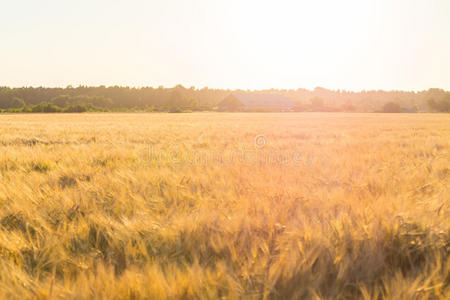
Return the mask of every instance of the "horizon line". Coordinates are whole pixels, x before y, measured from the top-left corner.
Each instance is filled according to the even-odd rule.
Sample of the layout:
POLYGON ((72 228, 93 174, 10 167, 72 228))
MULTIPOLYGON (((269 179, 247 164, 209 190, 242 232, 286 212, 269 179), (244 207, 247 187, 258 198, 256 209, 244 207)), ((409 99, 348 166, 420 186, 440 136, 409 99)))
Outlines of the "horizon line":
POLYGON ((401 89, 361 89, 357 90, 345 89, 334 89, 321 86, 317 86, 313 88, 305 88, 301 87, 295 88, 280 88, 276 87, 256 89, 242 88, 221 88, 205 86, 201 87, 193 86, 185 86, 182 84, 177 84, 173 86, 157 85, 159 86, 143 85, 102 85, 104 84, 96 85, 86 85, 82 84, 74 85, 69 84, 65 86, 60 86, 28 85, 16 86, 0 85, 0 88, 20 89, 23 88, 35 88, 58 89, 68 89, 72 88, 74 89, 82 87, 91 88, 98 88, 102 87, 109 88, 117 87, 121 88, 142 89, 146 88, 159 89, 159 88, 166 89, 173 89, 178 87, 186 89, 191 89, 199 91, 205 89, 212 90, 235 91, 255 92, 262 91, 268 91, 272 90, 279 91, 293 91, 304 90, 313 92, 317 89, 321 89, 334 92, 349 92, 353 93, 370 92, 401 92, 418 93, 433 90, 440 90, 446 92, 450 92, 444 88, 434 87, 430 87, 426 89, 409 90, 401 89))

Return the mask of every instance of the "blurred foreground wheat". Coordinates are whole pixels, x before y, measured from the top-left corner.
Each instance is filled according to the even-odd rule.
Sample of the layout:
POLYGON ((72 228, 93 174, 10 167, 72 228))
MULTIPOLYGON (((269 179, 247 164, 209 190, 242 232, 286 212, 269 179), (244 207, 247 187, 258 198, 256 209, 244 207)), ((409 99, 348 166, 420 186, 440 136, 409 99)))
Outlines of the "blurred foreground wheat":
POLYGON ((62 115, 1 115, 0 123, 0 298, 19 299, 242 299, 450 299, 450 115, 426 114, 404 115, 350 114, 199 114, 84 114, 62 115), (261 161, 250 156, 269 152, 297 155, 294 161, 261 161), (245 160, 223 161, 222 155, 244 150, 248 152, 245 160), (215 159, 186 159, 186 153, 192 156, 214 153, 215 159))

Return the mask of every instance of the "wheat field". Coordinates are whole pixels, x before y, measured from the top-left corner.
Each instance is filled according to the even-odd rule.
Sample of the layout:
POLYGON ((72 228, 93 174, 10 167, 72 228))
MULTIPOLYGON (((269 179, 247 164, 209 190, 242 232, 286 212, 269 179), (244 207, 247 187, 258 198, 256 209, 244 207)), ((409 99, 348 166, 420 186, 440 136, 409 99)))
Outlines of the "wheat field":
POLYGON ((438 114, 229 113, 150 114, 44 114, 0 115, 0 298, 9 299, 450 299, 450 115, 438 114))

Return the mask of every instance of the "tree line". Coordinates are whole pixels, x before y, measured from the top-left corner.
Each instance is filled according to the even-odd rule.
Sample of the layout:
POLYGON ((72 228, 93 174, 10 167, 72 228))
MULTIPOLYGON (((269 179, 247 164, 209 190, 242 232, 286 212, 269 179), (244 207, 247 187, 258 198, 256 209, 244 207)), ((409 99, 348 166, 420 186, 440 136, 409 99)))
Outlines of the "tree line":
MULTIPOLYGON (((203 88, 199 89, 193 87, 189 88, 178 85, 172 88, 157 87, 143 87, 139 88, 115 86, 102 86, 94 87, 84 86, 60 88, 32 87, 13 88, 9 87, 0 87, 0 109, 4 112, 74 112, 97 111, 168 111, 172 112, 191 111, 207 111, 214 110, 218 103, 230 94, 233 90, 203 88)), ((332 90, 319 87, 312 90, 302 89, 289 90, 273 89, 254 91, 240 91, 238 92, 268 93, 282 94, 294 103, 296 111, 331 111, 364 112, 450 112, 450 92, 440 89, 432 89, 418 92, 396 91, 384 91, 380 90, 355 92, 342 90, 332 90)))

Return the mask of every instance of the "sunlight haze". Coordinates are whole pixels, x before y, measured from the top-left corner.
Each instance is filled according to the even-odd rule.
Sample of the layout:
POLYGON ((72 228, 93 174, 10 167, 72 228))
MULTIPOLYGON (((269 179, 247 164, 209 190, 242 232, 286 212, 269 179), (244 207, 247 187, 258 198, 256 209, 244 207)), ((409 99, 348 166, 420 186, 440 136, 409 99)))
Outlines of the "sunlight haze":
POLYGON ((0 13, 0 31, 2 39, 0 50, 0 85, 18 86, 115 85, 144 86, 173 86, 177 84, 196 87, 257 89, 272 88, 311 88, 322 86, 327 88, 352 90, 375 89, 421 90, 436 87, 450 90, 450 0, 352 1, 223 1, 213 0, 125 1, 118 0, 76 1, 28 1, 18 0, 4 2, 0 13))

